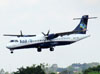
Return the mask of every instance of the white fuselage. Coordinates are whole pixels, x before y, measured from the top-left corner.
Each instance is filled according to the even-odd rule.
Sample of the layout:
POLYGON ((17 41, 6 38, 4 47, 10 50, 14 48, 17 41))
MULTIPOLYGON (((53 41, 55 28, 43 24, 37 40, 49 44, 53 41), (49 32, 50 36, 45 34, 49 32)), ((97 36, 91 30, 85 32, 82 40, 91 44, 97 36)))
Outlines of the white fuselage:
POLYGON ((91 35, 81 34, 73 34, 71 35, 59 36, 56 38, 49 40, 48 40, 43 36, 29 37, 17 37, 13 39, 8 43, 6 47, 9 49, 14 49, 12 50, 17 49, 32 48, 40 48, 38 47, 43 48, 48 48, 62 45, 67 45, 78 41, 85 38, 89 37, 91 35))

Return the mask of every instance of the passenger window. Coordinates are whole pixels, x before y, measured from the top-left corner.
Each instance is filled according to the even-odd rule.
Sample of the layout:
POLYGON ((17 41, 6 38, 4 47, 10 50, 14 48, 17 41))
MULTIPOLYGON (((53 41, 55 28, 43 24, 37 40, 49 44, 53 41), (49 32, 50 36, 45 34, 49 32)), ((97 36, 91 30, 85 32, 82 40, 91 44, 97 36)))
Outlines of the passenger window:
POLYGON ((33 42, 31 39, 28 41, 32 43, 33 42))
POLYGON ((12 40, 9 42, 14 42, 14 40, 12 40))
POLYGON ((15 40, 15 42, 18 42, 18 40, 15 40))

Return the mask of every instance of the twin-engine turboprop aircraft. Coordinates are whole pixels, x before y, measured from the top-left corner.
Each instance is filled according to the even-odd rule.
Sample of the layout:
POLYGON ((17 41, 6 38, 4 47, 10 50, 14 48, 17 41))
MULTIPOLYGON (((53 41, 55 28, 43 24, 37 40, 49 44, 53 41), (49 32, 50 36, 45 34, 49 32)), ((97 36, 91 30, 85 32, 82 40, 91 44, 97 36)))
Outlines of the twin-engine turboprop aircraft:
POLYGON ((50 48, 50 51, 54 51, 54 47, 56 46, 67 45, 74 43, 85 38, 90 37, 88 36, 91 36, 86 34, 87 28, 88 19, 97 18, 95 17, 88 17, 88 15, 84 15, 84 16, 81 17, 83 18, 75 18, 74 20, 78 19, 82 19, 81 20, 78 26, 72 31, 68 32, 54 33, 50 34, 50 32, 49 30, 47 34, 46 34, 42 32, 43 35, 42 36, 30 35, 23 35, 21 30, 21 34, 19 35, 6 34, 3 36, 15 36, 15 38, 11 40, 10 41, 7 45, 6 48, 7 46, 8 50, 9 48, 12 54, 15 49, 17 50, 18 49, 33 48, 37 48, 37 51, 40 52, 43 50, 41 49, 50 48))

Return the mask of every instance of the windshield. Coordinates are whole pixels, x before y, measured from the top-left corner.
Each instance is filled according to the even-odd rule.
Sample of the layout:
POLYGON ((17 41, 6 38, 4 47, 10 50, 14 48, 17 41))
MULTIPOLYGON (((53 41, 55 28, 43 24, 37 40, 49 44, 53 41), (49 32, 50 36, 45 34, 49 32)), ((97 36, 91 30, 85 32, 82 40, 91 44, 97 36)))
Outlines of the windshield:
POLYGON ((9 42, 18 42, 18 40, 12 40, 9 42))

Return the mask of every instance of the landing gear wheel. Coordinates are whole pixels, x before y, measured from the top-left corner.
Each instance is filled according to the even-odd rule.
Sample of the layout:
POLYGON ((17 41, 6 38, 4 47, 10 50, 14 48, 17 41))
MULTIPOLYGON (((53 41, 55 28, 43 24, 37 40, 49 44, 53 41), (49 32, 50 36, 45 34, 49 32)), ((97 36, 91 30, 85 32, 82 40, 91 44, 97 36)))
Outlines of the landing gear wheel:
POLYGON ((53 46, 51 49, 50 47, 50 51, 54 51, 54 50, 53 46))
POLYGON ((11 54, 13 54, 13 51, 11 51, 11 54))
POLYGON ((13 54, 13 50, 9 50, 11 51, 11 54, 13 54))
POLYGON ((40 52, 41 52, 41 48, 37 48, 37 51, 40 52))

